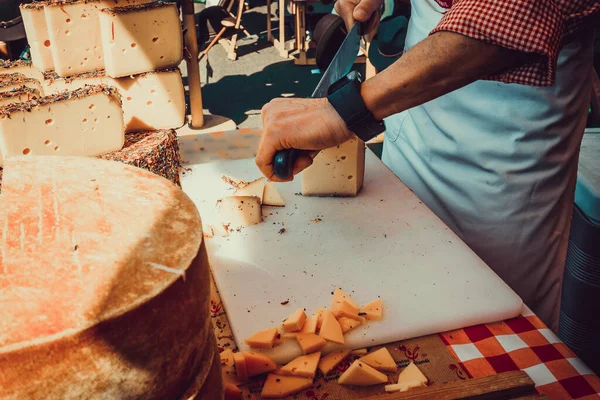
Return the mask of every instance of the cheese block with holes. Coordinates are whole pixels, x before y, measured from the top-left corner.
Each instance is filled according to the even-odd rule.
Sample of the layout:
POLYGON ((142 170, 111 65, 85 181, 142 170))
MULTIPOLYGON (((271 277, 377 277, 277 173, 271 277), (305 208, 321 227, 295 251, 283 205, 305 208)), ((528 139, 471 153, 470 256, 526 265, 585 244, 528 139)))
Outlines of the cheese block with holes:
POLYGON ((302 195, 307 196, 336 196, 347 197, 356 196, 362 187, 364 178, 365 156, 365 143, 356 137, 336 147, 326 149, 321 151, 314 159, 313 164, 301 173, 302 195))
POLYGON ((120 77, 137 74, 178 65, 183 60, 183 38, 178 8, 175 3, 163 2, 154 2, 149 4, 103 9, 100 13, 99 18, 106 72, 109 77, 120 77))
POLYGON ((6 159, 0 201, 0 279, 3 283, 0 293, 0 399, 63 400, 87 398, 125 399, 178 399, 199 373, 200 386, 220 383, 204 381, 216 353, 209 313, 210 280, 207 254, 202 238, 201 222, 195 205, 177 186, 163 178, 144 170, 119 163, 84 157, 20 157, 6 159))
POLYGON ((38 1, 30 3, 21 4, 20 9, 23 22, 26 33, 28 43, 30 46, 30 52, 33 66, 42 71, 49 71, 54 69, 54 65, 51 48, 51 42, 49 37, 45 14, 45 1, 38 1))
POLYGON ((30 100, 39 98, 41 96, 39 90, 26 87, 19 87, 21 88, 14 89, 10 91, 0 92, 0 107, 10 104, 15 103, 21 102, 25 102, 30 100))
POLYGON ((0 108, 0 151, 5 157, 21 155, 61 155, 95 156, 118 150, 122 147, 124 142, 123 121, 120 99, 116 89, 103 86, 90 86, 71 92, 65 92, 59 96, 50 96, 22 103, 11 104, 0 108))
POLYGON ((41 71, 33 67, 31 63, 27 61, 23 60, 18 60, 14 61, 0 61, 0 75, 14 73, 19 73, 23 74, 27 78, 35 79, 41 82, 43 81, 43 75, 41 71))
POLYGON ((44 90, 46 95, 57 94, 66 90, 71 91, 85 87, 85 85, 99 85, 103 84, 105 75, 103 70, 97 70, 95 71, 87 72, 66 77, 62 77, 58 75, 53 71, 45 72, 44 75, 44 90))

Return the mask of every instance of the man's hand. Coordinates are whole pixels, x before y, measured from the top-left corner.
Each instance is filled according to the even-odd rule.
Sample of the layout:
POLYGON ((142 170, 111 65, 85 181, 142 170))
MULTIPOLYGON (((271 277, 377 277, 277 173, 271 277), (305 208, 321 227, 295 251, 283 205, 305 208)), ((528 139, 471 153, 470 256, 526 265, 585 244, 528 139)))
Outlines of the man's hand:
POLYGON ((294 176, 312 164, 312 159, 320 150, 338 145, 350 139, 354 135, 347 128, 345 123, 326 98, 304 99, 277 98, 265 105, 262 110, 263 133, 256 158, 256 163, 260 170, 269 180, 280 181, 274 174, 272 165, 273 157, 277 151, 292 148, 304 151, 297 159, 293 169, 294 176))
POLYGON ((384 0, 337 0, 334 5, 335 12, 344 20, 347 29, 350 30, 356 20, 362 23, 362 34, 366 35, 372 31, 378 26, 381 14, 381 10, 384 0))

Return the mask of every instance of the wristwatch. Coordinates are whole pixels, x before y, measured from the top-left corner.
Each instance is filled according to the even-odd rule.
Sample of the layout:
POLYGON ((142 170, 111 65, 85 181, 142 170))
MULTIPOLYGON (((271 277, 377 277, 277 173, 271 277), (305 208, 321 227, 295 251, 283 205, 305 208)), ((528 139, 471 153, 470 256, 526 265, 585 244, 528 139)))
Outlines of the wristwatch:
POLYGON ((360 94, 360 88, 362 81, 361 75, 355 71, 351 72, 329 87, 327 99, 345 122, 349 130, 362 140, 366 142, 385 131, 385 126, 383 121, 375 119, 370 110, 368 110, 360 94))

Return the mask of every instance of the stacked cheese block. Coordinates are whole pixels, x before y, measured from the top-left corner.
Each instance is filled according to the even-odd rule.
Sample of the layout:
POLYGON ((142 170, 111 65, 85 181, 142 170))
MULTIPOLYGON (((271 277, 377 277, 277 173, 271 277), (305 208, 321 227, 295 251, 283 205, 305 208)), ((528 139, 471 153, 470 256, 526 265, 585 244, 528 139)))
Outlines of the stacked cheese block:
MULTIPOLYGON (((282 398, 311 387, 318 369, 323 376, 327 376, 340 364, 355 355, 337 381, 340 385, 368 386, 388 383, 398 369, 396 362, 385 346, 372 352, 362 349, 353 351, 349 349, 332 351, 328 354, 323 354, 327 341, 343 346, 345 334, 371 321, 377 321, 383 318, 383 302, 378 299, 362 307, 355 303, 350 296, 338 288, 334 292, 331 308, 322 308, 309 318, 304 309, 299 309, 286 319, 280 327, 274 327, 258 332, 246 340, 246 344, 258 350, 235 353, 227 350, 221 353, 222 370, 226 398, 233 399, 241 398, 241 391, 238 386, 256 376, 267 374, 261 394, 262 398, 282 398), (276 346, 286 340, 296 340, 304 355, 303 355, 280 367, 267 355, 260 353, 261 349, 267 349, 276 346)), ((402 371, 396 383, 384 386, 386 391, 404 391, 417 387, 425 386, 428 380, 413 363, 402 371)))
POLYGON ((41 400, 94 398, 113 399, 179 399, 191 385, 201 398, 220 398, 221 385, 219 376, 209 381, 219 367, 216 346, 209 318, 209 266, 199 216, 195 205, 178 187, 148 171, 114 162, 83 157, 22 157, 7 158, 0 207, 0 280, 2 284, 0 315, 0 398, 41 400))

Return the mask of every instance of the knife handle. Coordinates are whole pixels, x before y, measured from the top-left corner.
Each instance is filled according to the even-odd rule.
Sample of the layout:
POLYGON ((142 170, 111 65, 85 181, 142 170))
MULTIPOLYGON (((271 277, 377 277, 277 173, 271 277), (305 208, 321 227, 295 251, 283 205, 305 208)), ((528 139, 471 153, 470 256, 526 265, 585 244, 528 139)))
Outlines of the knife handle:
POLYGON ((273 166, 274 174, 280 179, 287 179, 292 176, 294 164, 299 155, 299 151, 295 149, 284 149, 276 152, 273 161, 273 166))

